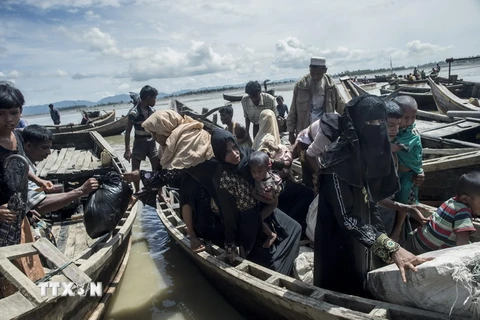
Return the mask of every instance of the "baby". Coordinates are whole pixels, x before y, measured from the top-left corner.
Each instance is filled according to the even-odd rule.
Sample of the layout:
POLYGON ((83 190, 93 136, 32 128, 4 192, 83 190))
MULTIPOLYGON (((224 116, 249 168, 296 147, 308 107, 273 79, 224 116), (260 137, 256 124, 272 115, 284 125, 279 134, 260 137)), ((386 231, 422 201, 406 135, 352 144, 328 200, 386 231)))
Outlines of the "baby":
POLYGON ((269 156, 265 153, 261 151, 256 151, 251 154, 249 160, 249 165, 251 174, 255 181, 255 187, 252 191, 252 195, 256 200, 273 206, 272 211, 262 212, 262 222, 263 232, 268 236, 263 246, 268 249, 273 244, 277 237, 277 234, 273 232, 264 220, 271 214, 278 204, 278 197, 283 189, 282 180, 279 175, 271 170, 271 165, 269 156))

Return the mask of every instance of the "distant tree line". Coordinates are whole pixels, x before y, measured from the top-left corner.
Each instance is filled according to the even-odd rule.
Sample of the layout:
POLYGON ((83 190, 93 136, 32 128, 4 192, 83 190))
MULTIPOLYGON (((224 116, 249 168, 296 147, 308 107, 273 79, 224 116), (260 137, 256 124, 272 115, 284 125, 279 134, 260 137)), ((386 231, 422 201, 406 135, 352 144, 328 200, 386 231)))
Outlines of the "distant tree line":
MULTIPOLYGON (((437 63, 442 67, 449 66, 445 61, 439 61, 437 62, 431 62, 414 66, 399 66, 392 69, 388 68, 369 69, 365 69, 353 70, 354 71, 347 70, 334 75, 336 77, 350 76, 361 75, 372 73, 389 73, 393 70, 407 70, 411 69, 412 71, 415 67, 418 69, 424 69, 429 70, 433 67, 435 67, 437 63)), ((468 64, 474 62, 470 60, 464 60, 462 61, 455 61, 454 64, 468 64)), ((475 56, 467 57, 473 60, 480 58, 480 55, 475 56)))
MULTIPOLYGON (((245 85, 235 85, 233 86, 227 86, 216 88, 209 88, 194 90, 188 91, 183 93, 167 95, 163 98, 168 98, 184 96, 192 95, 197 94, 202 94, 230 90, 242 88, 242 89, 245 88, 245 85)), ((295 82, 295 80, 285 80, 283 81, 276 81, 268 82, 266 86, 271 85, 295 82)))

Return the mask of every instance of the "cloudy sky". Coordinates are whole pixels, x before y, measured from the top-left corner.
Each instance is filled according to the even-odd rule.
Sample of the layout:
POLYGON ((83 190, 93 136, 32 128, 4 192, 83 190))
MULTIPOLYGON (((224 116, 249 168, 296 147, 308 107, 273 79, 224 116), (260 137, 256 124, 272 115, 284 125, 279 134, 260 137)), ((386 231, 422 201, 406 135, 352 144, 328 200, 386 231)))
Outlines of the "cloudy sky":
POLYGON ((24 92, 28 106, 66 99, 98 100, 106 96, 138 90, 147 83, 166 93, 182 89, 241 83, 251 80, 297 78, 307 73, 309 57, 314 56, 326 56, 330 74, 350 69, 389 67, 390 55, 394 65, 413 65, 452 57, 460 57, 479 54, 480 0, 327 0, 229 0, 0 0, 0 80, 11 80, 24 92))

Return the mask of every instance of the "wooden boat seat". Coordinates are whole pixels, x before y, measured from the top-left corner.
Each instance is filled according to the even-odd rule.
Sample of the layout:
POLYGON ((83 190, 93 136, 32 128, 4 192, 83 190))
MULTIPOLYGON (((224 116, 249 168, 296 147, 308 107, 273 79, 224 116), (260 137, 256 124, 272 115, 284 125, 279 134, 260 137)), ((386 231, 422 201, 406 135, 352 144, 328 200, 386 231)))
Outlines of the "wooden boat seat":
POLYGON ((90 177, 96 174, 104 174, 109 169, 102 166, 100 159, 96 157, 92 150, 77 150, 73 147, 63 148, 59 150, 52 150, 52 153, 44 160, 37 165, 37 175, 42 178, 47 179, 63 179, 68 176, 69 178, 84 177, 90 177))

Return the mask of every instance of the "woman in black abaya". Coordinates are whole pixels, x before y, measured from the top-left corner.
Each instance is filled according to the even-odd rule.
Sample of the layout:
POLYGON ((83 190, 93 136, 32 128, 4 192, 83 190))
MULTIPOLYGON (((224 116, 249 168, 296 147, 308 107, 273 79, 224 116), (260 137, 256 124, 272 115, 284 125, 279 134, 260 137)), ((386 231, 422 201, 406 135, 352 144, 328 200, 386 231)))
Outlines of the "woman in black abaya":
POLYGON ((248 166, 248 158, 252 150, 239 148, 232 134, 225 130, 214 130, 211 136, 211 142, 215 158, 223 167, 218 184, 218 199, 225 230, 225 249, 232 262, 238 254, 237 247, 240 247, 241 254, 249 260, 276 271, 287 275, 291 272, 294 261, 298 254, 301 229, 300 225, 277 208, 272 215, 271 223, 279 236, 270 248, 263 248, 266 235, 262 232, 261 223, 261 210, 273 210, 271 206, 261 204, 251 196, 251 190, 254 186, 254 182, 251 176, 248 166))
POLYGON ((398 182, 391 153, 386 127, 386 111, 384 101, 377 97, 368 95, 355 98, 346 106, 345 113, 340 119, 338 137, 325 152, 318 157, 322 168, 318 181, 319 185, 319 197, 317 223, 315 231, 314 284, 320 287, 350 294, 365 295, 364 291, 367 272, 372 269, 372 253, 388 263, 393 262, 399 267, 403 281, 406 282, 405 269, 416 271, 416 266, 428 260, 417 257, 404 249, 386 235, 379 214, 376 202, 393 194, 398 188, 398 182))

